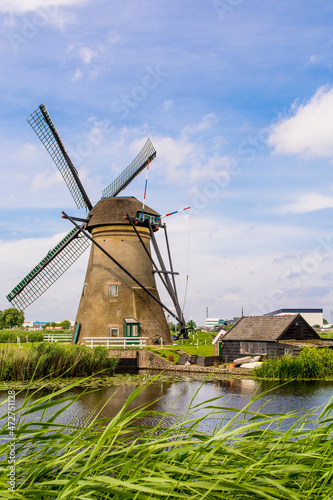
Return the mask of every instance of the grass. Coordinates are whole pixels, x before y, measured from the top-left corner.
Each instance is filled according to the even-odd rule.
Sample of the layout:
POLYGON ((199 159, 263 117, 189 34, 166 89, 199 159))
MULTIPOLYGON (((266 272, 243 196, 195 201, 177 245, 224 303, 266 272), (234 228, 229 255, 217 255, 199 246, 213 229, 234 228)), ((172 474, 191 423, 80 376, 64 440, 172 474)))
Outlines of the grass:
POLYGON ((198 330, 193 333, 189 333, 189 339, 180 339, 174 343, 178 345, 172 347, 176 349, 180 349, 190 354, 194 354, 205 357, 214 355, 214 347, 212 344, 212 332, 205 332, 198 330), (198 342, 198 348, 196 347, 198 342))
POLYGON ((84 346, 76 345, 65 345, 43 342, 44 343, 33 344, 25 349, 20 349, 16 346, 11 344, 6 344, 0 347, 0 381, 11 381, 32 379, 32 377, 43 378, 43 377, 54 378, 59 376, 74 377, 82 377, 103 372, 110 375, 114 372, 118 359, 108 357, 108 353, 106 348, 101 346, 97 347, 92 350, 84 346))
POLYGON ((28 337, 28 342, 39 342, 43 341, 43 332, 39 331, 33 331, 29 332, 19 328, 15 328, 9 329, 0 330, 0 343, 17 343, 17 337, 19 337, 22 344, 26 342, 28 337))
MULTIPOLYGON (((131 410, 127 408, 144 389, 143 385, 135 390, 112 420, 102 420, 95 414, 87 415, 85 425, 61 424, 56 420, 74 399, 65 395, 65 388, 33 400, 31 393, 26 397, 22 409, 16 411, 15 441, 8 441, 10 431, 6 419, 0 431, 2 440, 0 453, 3 458, 0 480, 0 499, 29 499, 88 500, 97 499, 128 500, 175 500, 181 499, 202 500, 326 500, 332 499, 333 404, 329 403, 316 417, 315 413, 301 417, 295 413, 284 415, 254 413, 250 411, 250 403, 240 411, 223 406, 223 399, 215 398, 198 406, 191 405, 190 411, 168 428, 165 424, 171 413, 153 413, 148 406, 131 410), (211 416, 217 416, 222 412, 237 412, 228 420, 221 420, 212 433, 201 433, 198 426, 211 416), (15 461, 12 485, 8 483, 9 461, 13 456, 13 446, 15 461), (142 419, 149 419, 153 414, 159 423, 151 427, 142 424, 142 419), (198 418, 190 415, 205 407, 210 415, 198 418), (54 414, 54 405, 62 403, 63 409, 54 414)), ((7 414, 8 402, 3 400, 3 407, 7 414)))
POLYGON ((161 349, 157 347, 147 347, 147 351, 148 350, 170 361, 169 357, 172 356, 173 358, 173 363, 177 364, 178 363, 179 355, 175 350, 168 346, 165 348, 161 349))
POLYGON ((27 338, 29 342, 43 342, 43 335, 54 335, 59 336, 64 335, 66 336, 73 333, 72 330, 62 330, 58 331, 50 330, 45 330, 28 331, 21 328, 16 327, 11 329, 4 329, 0 330, 0 343, 17 343, 17 337, 19 337, 22 344, 27 342, 27 338))
POLYGON ((299 356, 293 357, 291 355, 287 355, 280 359, 276 358, 267 360, 260 366, 254 369, 253 375, 257 377, 283 380, 296 379, 318 379, 333 378, 333 350, 327 348, 321 349, 314 347, 304 347, 299 356))
POLYGON ((164 358, 169 359, 169 355, 174 357, 174 362, 178 364, 179 355, 176 351, 182 350, 183 351, 190 355, 196 355, 205 357, 214 355, 214 346, 204 345, 197 347, 189 344, 183 345, 180 345, 173 346, 165 346, 162 350, 159 346, 153 347, 152 346, 146 348, 151 351, 164 358))
POLYGON ((199 345, 198 349, 197 346, 188 344, 186 345, 180 345, 176 348, 182 350, 192 355, 197 355, 205 357, 208 356, 213 356, 214 354, 214 346, 212 345, 199 345))
POLYGON ((318 332, 319 336, 323 339, 329 340, 333 340, 333 332, 318 332))

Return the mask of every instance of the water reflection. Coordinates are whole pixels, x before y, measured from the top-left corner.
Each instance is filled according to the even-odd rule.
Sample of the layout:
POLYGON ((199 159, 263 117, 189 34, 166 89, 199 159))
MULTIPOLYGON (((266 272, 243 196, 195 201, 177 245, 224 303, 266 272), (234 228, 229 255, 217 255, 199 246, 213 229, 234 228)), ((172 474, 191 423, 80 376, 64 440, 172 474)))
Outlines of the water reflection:
MULTIPOLYGON (((251 403, 250 410, 268 413, 279 413, 284 414, 295 411, 305 412, 326 404, 332 396, 333 382, 321 381, 299 382, 292 382, 283 384, 267 381, 261 382, 248 378, 239 379, 231 377, 227 379, 210 378, 206 381, 204 376, 187 376, 181 377, 172 375, 166 380, 157 380, 145 387, 136 399, 129 405, 129 409, 148 405, 152 415, 143 421, 142 424, 155 425, 161 418, 152 412, 170 412, 176 416, 168 418, 163 424, 171 425, 191 407, 190 417, 200 418, 210 413, 212 409, 208 407, 214 405, 219 409, 201 424, 201 430, 210 431, 217 425, 233 416, 237 410, 241 409, 250 402, 253 396, 262 396, 251 403), (208 400, 214 400, 209 404, 203 404, 208 400)), ((57 420, 62 423, 71 423, 84 424, 91 412, 100 412, 100 416, 109 420, 116 415, 135 388, 128 386, 102 388, 93 392, 80 389, 73 389, 65 394, 74 397, 80 396, 57 420)), ((22 393, 16 397, 16 407, 18 408, 23 404, 24 394, 22 393)), ((7 410, 5 406, 0 406, 0 416, 4 416, 7 410)), ((7 394, 4 390, 0 395, 2 401, 7 394)), ((40 412, 32 416, 34 420, 41 416, 40 412)), ((53 411, 61 407, 60 403, 54 407, 53 411)))

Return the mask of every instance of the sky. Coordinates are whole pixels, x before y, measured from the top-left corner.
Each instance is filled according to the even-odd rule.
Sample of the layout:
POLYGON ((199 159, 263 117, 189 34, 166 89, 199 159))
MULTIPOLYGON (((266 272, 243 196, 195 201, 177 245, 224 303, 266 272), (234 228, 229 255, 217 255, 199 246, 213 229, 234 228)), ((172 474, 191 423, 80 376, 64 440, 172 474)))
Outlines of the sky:
MULTIPOLYGON (((61 219, 61 211, 84 218, 86 210, 78 210, 54 163, 25 119, 42 103, 46 105, 93 204, 99 200, 103 189, 130 163, 150 136, 158 155, 150 167, 146 203, 162 214, 190 206, 191 210, 166 218, 180 298, 186 319, 204 325, 207 306, 210 317, 231 318, 241 315, 259 315, 281 308, 324 308, 324 317, 333 323, 333 234, 332 230, 333 190, 333 3, 328 0, 205 0, 128 0, 124 2, 102 0, 0 0, 0 167, 1 171, 0 224, 0 311, 11 306, 5 295, 71 230, 71 222, 61 219)), ((24 311, 26 320, 52 321, 75 320, 89 255, 88 250, 44 295, 24 311)), ((121 194, 143 199, 145 176, 142 172, 121 194)), ((162 298, 168 307, 172 303, 159 286, 162 298)))

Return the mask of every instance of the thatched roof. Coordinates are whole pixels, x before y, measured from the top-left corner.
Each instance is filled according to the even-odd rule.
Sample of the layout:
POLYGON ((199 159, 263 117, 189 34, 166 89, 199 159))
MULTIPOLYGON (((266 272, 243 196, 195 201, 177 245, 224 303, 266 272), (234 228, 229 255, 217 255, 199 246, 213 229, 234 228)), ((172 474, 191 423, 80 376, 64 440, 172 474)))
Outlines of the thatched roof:
MULTIPOLYGON (((134 197, 117 197, 103 198, 95 205, 89 214, 89 221, 87 225, 87 229, 90 230, 94 227, 115 224, 129 224, 131 223, 123 218, 128 213, 130 217, 134 218, 137 212, 142 210, 142 202, 140 202, 134 197)), ((161 214, 147 206, 145 206, 145 213, 157 217, 161 214)))
POLYGON ((306 323, 304 319, 298 314, 293 315, 283 316, 262 316, 242 317, 227 333, 223 338, 223 341, 231 340, 268 341, 278 341, 287 329, 297 320, 306 323))

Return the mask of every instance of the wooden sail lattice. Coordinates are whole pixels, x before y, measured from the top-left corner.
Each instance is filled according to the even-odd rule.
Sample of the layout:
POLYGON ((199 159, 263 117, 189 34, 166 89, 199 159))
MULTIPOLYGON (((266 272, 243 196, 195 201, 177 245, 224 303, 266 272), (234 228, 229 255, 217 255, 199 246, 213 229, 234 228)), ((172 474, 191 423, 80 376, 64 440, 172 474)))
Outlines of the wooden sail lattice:
POLYGON ((149 138, 148 138, 145 144, 140 152, 125 170, 106 188, 102 192, 102 198, 107 198, 115 196, 128 186, 133 179, 147 166, 148 162, 151 162, 156 156, 156 151, 152 143, 149 138))
POLYGON ((7 298, 17 309, 24 310, 36 300, 75 262, 90 245, 89 239, 76 228, 74 228, 47 254, 7 296, 7 298))
POLYGON ((53 122, 44 104, 43 104, 27 118, 27 120, 49 153, 61 174, 78 208, 92 208, 89 200, 78 177, 78 173, 70 159, 53 122))

